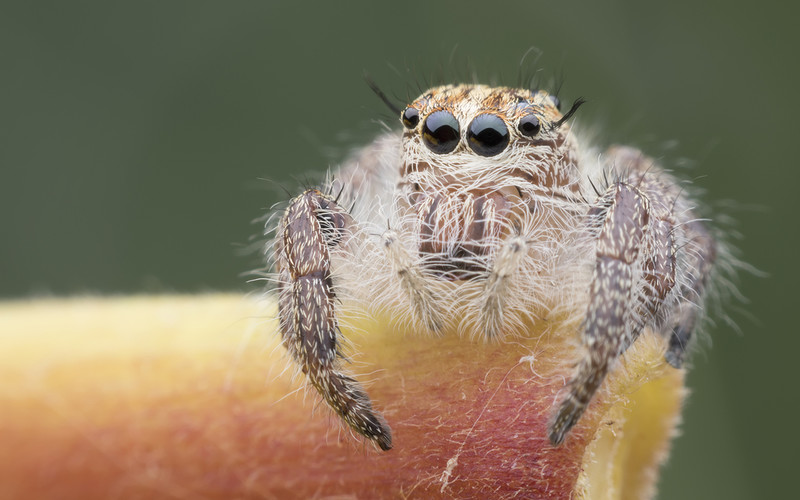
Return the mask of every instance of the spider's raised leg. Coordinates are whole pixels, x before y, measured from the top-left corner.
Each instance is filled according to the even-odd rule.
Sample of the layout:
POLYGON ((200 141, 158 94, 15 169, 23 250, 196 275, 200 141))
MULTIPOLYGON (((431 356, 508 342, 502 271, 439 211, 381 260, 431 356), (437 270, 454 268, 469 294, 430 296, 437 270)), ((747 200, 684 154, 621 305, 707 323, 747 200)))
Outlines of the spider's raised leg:
POLYGON ((688 272, 681 285, 680 294, 683 300, 678 306, 675 322, 671 329, 668 349, 665 355, 666 361, 675 368, 680 368, 684 362, 685 353, 697 323, 697 318, 700 313, 700 306, 717 252, 715 241, 701 221, 697 220, 692 220, 683 224, 683 234, 686 240, 683 253, 688 272))
POLYGON ((589 303, 584 325, 583 343, 587 351, 570 383, 569 390, 549 428, 549 438, 554 445, 558 445, 582 415, 616 359, 634 341, 649 318, 653 318, 675 282, 675 251, 670 213, 663 210, 665 195, 663 191, 648 190, 650 184, 643 181, 643 176, 625 182, 619 182, 610 187, 590 211, 589 216, 599 227, 596 242, 595 270, 589 292, 589 303))
POLYGON ((282 340, 294 360, 298 363, 310 382, 334 411, 354 430, 375 442, 383 450, 391 449, 391 430, 380 414, 373 410, 370 399, 359 383, 341 370, 341 342, 337 339, 339 331, 335 308, 335 292, 331 277, 330 250, 343 243, 352 232, 355 221, 334 200, 317 190, 311 189, 294 198, 286 210, 279 227, 277 265, 279 273, 279 311, 282 340))

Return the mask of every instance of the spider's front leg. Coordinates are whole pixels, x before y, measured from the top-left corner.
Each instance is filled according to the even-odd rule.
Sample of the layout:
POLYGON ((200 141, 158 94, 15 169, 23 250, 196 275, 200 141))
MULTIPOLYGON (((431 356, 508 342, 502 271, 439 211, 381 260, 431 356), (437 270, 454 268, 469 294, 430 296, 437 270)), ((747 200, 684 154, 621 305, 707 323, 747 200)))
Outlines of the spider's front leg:
POLYGON ((334 411, 355 431, 372 440, 383 450, 391 449, 391 430, 382 416, 373 409, 370 399, 359 383, 341 370, 341 344, 337 337, 340 333, 336 316, 336 295, 331 276, 331 250, 343 245, 352 234, 355 223, 350 215, 331 198, 314 189, 310 189, 293 199, 286 210, 279 226, 277 264, 279 275, 279 305, 280 327, 283 342, 293 359, 298 363, 310 382, 334 411))
POLYGON ((683 230, 685 241, 684 245, 687 249, 684 253, 684 258, 688 272, 680 287, 680 294, 683 299, 677 308, 676 320, 674 326, 668 323, 669 331, 669 346, 665 356, 666 361, 675 368, 680 368, 683 364, 686 351, 698 322, 698 317, 700 313, 699 304, 702 300, 710 277, 712 268, 717 256, 717 244, 701 220, 689 220, 683 224, 683 230))
POLYGON ((549 428, 549 439, 555 445, 559 445, 584 412, 615 361, 634 340, 648 321, 654 318, 675 282, 675 261, 674 226, 670 211, 664 201, 666 193, 650 185, 642 175, 611 186, 590 210, 589 218, 600 227, 596 239, 595 267, 589 293, 589 303, 584 323, 583 343, 587 351, 578 367, 577 373, 570 382, 569 390, 549 428))
MULTIPOLYGON (((620 171, 630 171, 639 177, 636 183, 642 190, 652 195, 655 218, 651 223, 649 253, 669 251, 680 254, 682 271, 677 271, 674 254, 669 260, 667 255, 648 263, 652 269, 646 278, 650 287, 658 287, 660 282, 667 281, 670 288, 678 281, 678 300, 673 309, 656 320, 661 320, 656 326, 669 340, 668 349, 665 355, 666 361, 675 368, 680 368, 697 325, 702 303, 717 255, 717 243, 702 220, 696 218, 684 201, 680 199, 682 188, 674 182, 662 184, 651 174, 659 171, 652 158, 646 156, 639 149, 623 146, 612 146, 606 153, 607 162, 614 165, 620 171), (659 276, 666 276, 668 280, 660 280, 659 276), (679 246, 680 251, 668 250, 679 246), (681 279, 674 279, 675 274, 679 274, 681 279), (672 241, 678 234, 679 240, 672 241), (655 268, 660 263, 661 269, 655 268)), ((640 314, 643 319, 647 314, 640 314)))

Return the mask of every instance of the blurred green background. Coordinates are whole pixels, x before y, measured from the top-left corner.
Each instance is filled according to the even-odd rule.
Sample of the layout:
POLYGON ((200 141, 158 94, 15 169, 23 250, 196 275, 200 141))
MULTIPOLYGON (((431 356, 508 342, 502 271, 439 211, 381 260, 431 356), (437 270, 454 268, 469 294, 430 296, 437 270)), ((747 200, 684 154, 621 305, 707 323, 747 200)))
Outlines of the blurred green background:
POLYGON ((244 251, 260 227, 250 222, 285 195, 279 185, 294 191, 305 178, 314 179, 380 130, 375 120, 393 119, 361 79, 365 70, 391 94, 403 100, 426 83, 475 75, 485 82, 516 84, 521 56, 533 46, 543 52, 537 64, 544 81, 564 82, 559 93, 566 102, 582 95, 589 100, 576 119, 597 126, 603 141, 634 144, 674 166, 708 192, 706 199, 719 217, 733 217, 743 259, 768 275, 741 274, 740 289, 749 302, 730 309, 742 333, 720 321, 695 357, 683 430, 662 478, 660 498, 783 498, 796 481, 798 443, 797 307, 798 61, 797 11, 790 3, 729 1, 609 2, 388 2, 148 1, 2 2, 0 17, 0 297, 212 290, 252 290, 241 274, 257 265, 257 255, 244 251))

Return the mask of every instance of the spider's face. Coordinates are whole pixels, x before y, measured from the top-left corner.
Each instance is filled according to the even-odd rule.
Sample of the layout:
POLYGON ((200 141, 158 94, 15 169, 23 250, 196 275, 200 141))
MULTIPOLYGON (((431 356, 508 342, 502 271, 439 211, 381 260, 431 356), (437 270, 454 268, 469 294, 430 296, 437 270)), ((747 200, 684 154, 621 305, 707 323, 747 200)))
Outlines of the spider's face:
POLYGON ((459 85, 434 88, 425 93, 403 110, 400 117, 404 127, 402 175, 410 182, 418 182, 417 174, 431 170, 426 177, 433 175, 443 184, 475 183, 487 186, 497 186, 498 177, 515 176, 536 184, 552 184, 553 179, 538 178, 553 170, 553 156, 568 145, 569 128, 558 121, 562 119, 558 99, 544 91, 532 91, 524 89, 496 88, 479 85, 459 85))
POLYGON ((507 236, 530 230, 538 221, 537 195, 568 196, 577 189, 577 149, 565 120, 575 108, 562 116, 557 99, 546 92, 479 85, 459 85, 432 88, 403 110, 400 117, 404 127, 400 177, 397 192, 405 225, 417 238, 417 248, 427 270, 440 272, 450 279, 461 279, 486 270, 500 241, 507 236))
POLYGON ((400 179, 397 192, 406 225, 417 237, 417 247, 428 271, 439 271, 452 279, 461 279, 473 272, 485 272, 500 241, 507 236, 530 230, 540 212, 534 200, 538 194, 560 194, 577 188, 577 154, 572 137, 560 111, 558 99, 545 92, 471 85, 432 88, 402 111, 401 120, 404 126, 400 179))

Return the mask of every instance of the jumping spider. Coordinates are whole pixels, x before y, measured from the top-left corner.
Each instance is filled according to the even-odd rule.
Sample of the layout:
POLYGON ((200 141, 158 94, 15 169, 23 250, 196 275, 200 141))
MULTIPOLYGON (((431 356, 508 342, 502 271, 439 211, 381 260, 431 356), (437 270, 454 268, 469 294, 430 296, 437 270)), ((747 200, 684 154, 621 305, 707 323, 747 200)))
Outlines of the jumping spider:
POLYGON ((583 354, 548 427, 551 444, 558 446, 579 419, 615 362, 645 327, 661 333, 667 342, 666 361, 679 368, 697 323, 717 246, 680 185, 649 158, 631 147, 613 147, 602 153, 580 144, 568 121, 582 101, 562 115, 558 99, 546 92, 478 85, 434 87, 402 110, 396 109, 405 130, 383 134, 335 174, 325 189, 308 189, 290 201, 275 231, 274 245, 268 248, 276 268, 281 336, 287 351, 328 405, 353 429, 387 451, 392 445, 391 430, 360 384, 342 369, 339 298, 362 293, 370 308, 387 308, 404 317, 410 327, 437 332, 454 326, 490 340, 524 332, 525 323, 564 306, 579 315, 583 354), (348 279, 357 281, 359 292, 347 287, 348 279))

